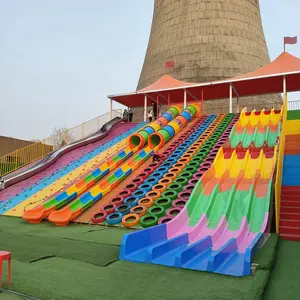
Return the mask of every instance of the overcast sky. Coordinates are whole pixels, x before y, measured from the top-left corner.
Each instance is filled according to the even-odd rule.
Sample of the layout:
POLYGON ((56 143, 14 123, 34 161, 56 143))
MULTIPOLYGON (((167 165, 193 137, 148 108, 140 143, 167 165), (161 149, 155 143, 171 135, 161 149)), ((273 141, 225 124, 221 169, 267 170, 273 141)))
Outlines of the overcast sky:
MULTIPOLYGON (((109 104, 106 95, 127 92, 135 90, 141 69, 148 41, 153 10, 153 0, 4 0, 0 1, 0 135, 31 139, 47 137, 55 126, 64 126, 71 127, 108 111, 109 104)), ((260 0, 264 27, 271 58, 275 58, 283 51, 283 36, 298 36, 299 44, 295 46, 288 46, 287 51, 300 57, 300 0, 260 0)), ((300 95, 292 97, 300 99, 300 95)))

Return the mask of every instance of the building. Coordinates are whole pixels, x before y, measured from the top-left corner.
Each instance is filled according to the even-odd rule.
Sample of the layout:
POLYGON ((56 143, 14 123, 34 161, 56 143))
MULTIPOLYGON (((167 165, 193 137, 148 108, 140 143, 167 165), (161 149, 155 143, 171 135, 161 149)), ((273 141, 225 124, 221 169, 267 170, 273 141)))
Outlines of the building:
MULTIPOLYGON (((225 79, 248 73, 270 62, 262 24, 259 4, 259 0, 228 0, 224 1, 214 0, 155 0, 152 27, 145 59, 137 89, 143 88, 151 84, 167 73, 179 80, 190 82, 204 82, 225 79), (169 69, 165 62, 171 62, 169 69)), ((269 95, 260 97, 240 98, 240 106, 247 104, 250 110, 253 106, 257 108, 277 106, 283 101, 279 95, 269 95)), ((205 102, 205 113, 211 113, 227 112, 228 100, 209 101, 205 102)), ((134 113, 139 120, 142 114, 141 110, 136 108, 134 113)))

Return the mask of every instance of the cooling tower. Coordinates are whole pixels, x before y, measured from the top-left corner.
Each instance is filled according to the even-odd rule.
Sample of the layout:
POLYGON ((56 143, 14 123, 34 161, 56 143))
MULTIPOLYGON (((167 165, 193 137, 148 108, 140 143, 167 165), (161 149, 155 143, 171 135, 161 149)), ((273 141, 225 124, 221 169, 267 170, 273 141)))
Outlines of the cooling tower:
MULTIPOLYGON (((258 0, 155 0, 152 27, 144 63, 138 85, 139 90, 159 79, 162 75, 167 73, 177 79, 189 82, 204 82, 224 79, 247 73, 267 64, 270 60, 265 39, 258 0), (169 70, 165 68, 166 61, 174 61, 174 68, 169 70)), ((267 107, 281 101, 278 95, 241 99, 240 105, 247 103, 249 108, 254 107, 267 107)), ((206 113, 227 112, 226 107, 228 102, 224 101, 224 107, 218 102, 209 101, 205 103, 206 113)))

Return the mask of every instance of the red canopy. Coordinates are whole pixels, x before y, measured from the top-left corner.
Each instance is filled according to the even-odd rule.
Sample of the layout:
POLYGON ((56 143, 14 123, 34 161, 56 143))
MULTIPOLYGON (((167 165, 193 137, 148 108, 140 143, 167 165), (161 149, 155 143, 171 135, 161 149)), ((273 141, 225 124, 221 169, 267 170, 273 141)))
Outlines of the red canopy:
POLYGON ((129 94, 115 95, 107 96, 111 99, 128 107, 140 107, 144 105, 145 94, 147 97, 147 105, 159 95, 160 102, 167 103, 168 95, 173 103, 182 103, 185 89, 187 92, 187 101, 196 100, 201 99, 203 92, 204 100, 209 100, 229 98, 229 86, 232 84, 234 88, 233 96, 237 96, 241 97, 248 96, 267 94, 279 93, 283 92, 283 77, 286 76, 286 84, 287 92, 300 91, 300 59, 286 52, 284 52, 272 62, 254 71, 244 75, 225 80, 205 83, 189 83, 177 80, 168 75, 162 76, 158 81, 143 89, 129 94))

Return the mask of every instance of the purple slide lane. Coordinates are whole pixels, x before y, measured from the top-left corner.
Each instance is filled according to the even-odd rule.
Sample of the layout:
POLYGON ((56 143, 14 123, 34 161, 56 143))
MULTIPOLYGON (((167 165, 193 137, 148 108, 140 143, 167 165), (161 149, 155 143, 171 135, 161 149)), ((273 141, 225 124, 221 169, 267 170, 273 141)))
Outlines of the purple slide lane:
POLYGON ((137 125, 137 123, 120 123, 115 126, 109 133, 109 135, 102 139, 96 142, 79 148, 69 152, 60 158, 52 165, 48 168, 42 172, 34 176, 16 184, 11 186, 4 190, 0 192, 0 202, 5 201, 15 196, 27 188, 37 183, 41 180, 47 177, 71 163, 77 160, 94 149, 106 143, 121 134, 126 132, 137 125))

